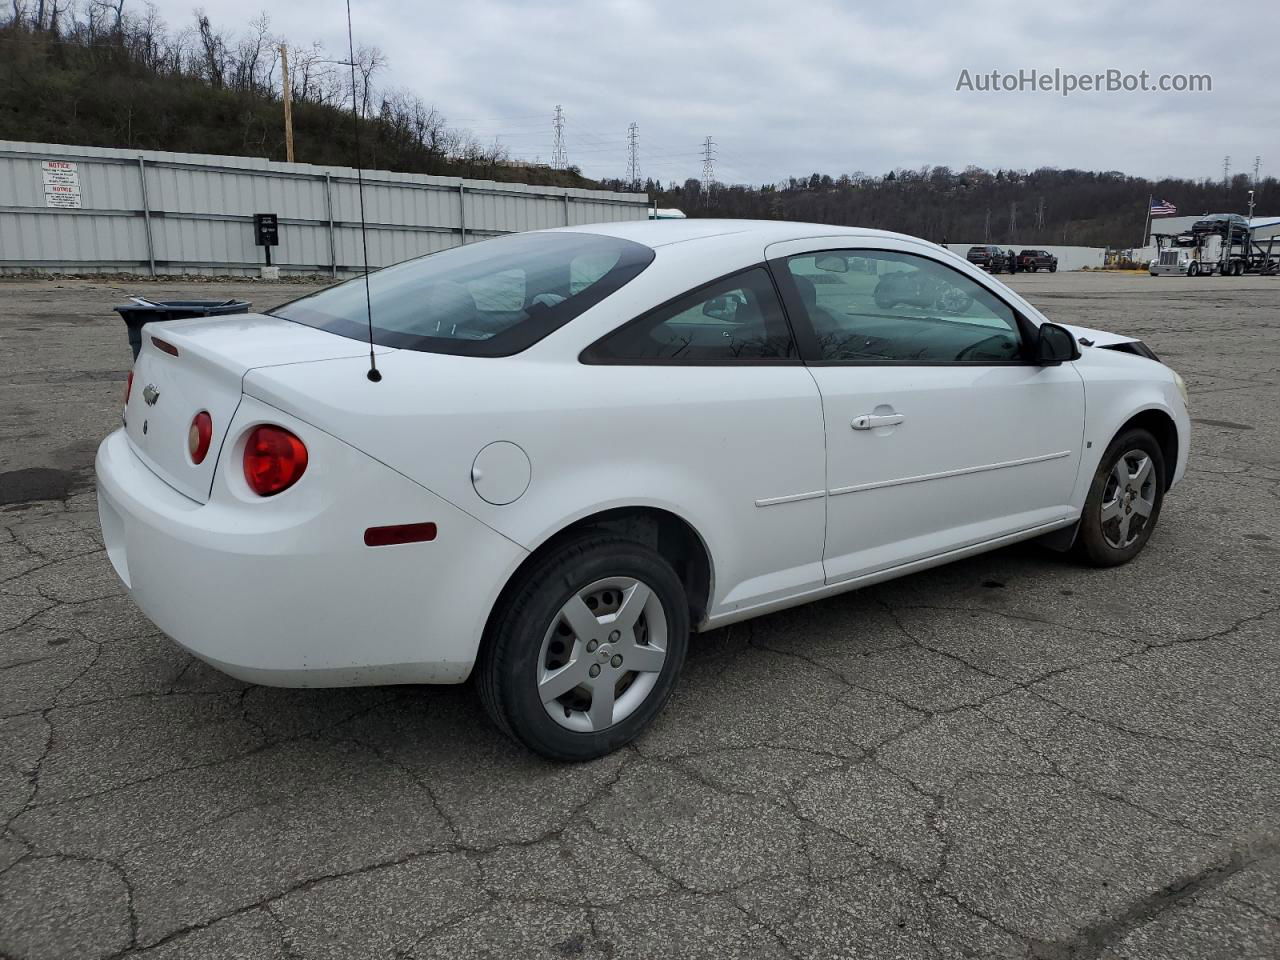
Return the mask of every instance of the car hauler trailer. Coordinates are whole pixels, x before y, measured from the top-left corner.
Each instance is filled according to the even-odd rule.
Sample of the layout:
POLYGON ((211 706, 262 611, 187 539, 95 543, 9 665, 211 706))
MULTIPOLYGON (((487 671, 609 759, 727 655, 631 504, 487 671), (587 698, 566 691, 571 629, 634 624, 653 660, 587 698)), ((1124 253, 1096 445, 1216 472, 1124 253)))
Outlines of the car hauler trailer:
POLYGON ((1150 261, 1149 271, 1152 276, 1171 275, 1207 275, 1238 276, 1246 273, 1275 274, 1280 266, 1280 246, 1275 243, 1280 234, 1280 217, 1255 217, 1251 219, 1232 214, 1208 214, 1200 216, 1163 218, 1152 222, 1151 235, 1157 247, 1156 256, 1150 261))

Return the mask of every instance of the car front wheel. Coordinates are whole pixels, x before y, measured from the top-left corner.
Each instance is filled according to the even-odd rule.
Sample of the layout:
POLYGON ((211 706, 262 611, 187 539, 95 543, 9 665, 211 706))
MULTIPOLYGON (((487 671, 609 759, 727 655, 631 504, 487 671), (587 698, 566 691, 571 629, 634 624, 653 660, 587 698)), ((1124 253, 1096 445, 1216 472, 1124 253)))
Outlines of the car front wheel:
POLYGON ((1165 462, 1159 444, 1147 430, 1133 429, 1124 432, 1110 444, 1099 465, 1089 491, 1076 540, 1077 553, 1096 566, 1111 566, 1125 563, 1134 558, 1146 545, 1158 519, 1164 495, 1165 462))
POLYGON ((623 746, 646 728, 667 701, 681 671, 688 643, 689 619, 687 599, 678 575, 658 552, 632 541, 601 534, 578 538, 555 549, 520 578, 506 594, 494 618, 477 666, 477 684, 487 711, 501 729, 536 752, 553 759, 579 761, 599 757, 623 746))

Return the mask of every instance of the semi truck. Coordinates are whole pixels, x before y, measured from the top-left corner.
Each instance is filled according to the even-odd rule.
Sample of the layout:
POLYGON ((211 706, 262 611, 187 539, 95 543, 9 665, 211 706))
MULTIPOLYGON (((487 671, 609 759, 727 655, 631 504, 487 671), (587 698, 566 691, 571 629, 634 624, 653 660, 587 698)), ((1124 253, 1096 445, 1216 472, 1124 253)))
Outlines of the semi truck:
POLYGON ((1274 243, 1280 232, 1280 217, 1247 218, 1237 214, 1206 214, 1196 217, 1175 217, 1153 220, 1150 234, 1156 245, 1156 256, 1148 263, 1151 276, 1185 275, 1190 276, 1208 275, 1239 276, 1247 273, 1274 274, 1280 266, 1280 248, 1274 243))

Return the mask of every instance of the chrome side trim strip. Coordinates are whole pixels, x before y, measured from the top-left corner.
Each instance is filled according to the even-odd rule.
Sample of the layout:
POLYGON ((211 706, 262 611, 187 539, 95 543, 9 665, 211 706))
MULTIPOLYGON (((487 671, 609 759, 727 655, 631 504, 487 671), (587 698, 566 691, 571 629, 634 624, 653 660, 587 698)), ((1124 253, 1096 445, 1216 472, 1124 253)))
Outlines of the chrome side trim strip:
POLYGON ((826 490, 817 490, 817 491, 767 498, 755 499, 755 506, 759 508, 781 504, 820 498, 826 495, 826 490))
POLYGON ((830 496, 835 496, 900 485, 916 483, 1013 467, 1064 458, 1072 455, 1073 451, 1069 450, 1003 462, 956 469, 934 473, 835 488, 828 491, 830 496))

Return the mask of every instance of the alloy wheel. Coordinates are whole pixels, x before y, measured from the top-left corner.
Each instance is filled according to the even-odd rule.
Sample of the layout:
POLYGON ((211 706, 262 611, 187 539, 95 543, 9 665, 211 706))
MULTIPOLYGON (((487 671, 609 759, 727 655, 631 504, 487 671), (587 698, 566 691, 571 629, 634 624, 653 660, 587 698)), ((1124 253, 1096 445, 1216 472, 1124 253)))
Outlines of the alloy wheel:
POLYGON ((546 631, 537 660, 537 689, 544 709, 559 725, 578 732, 598 732, 624 720, 644 702, 656 685, 667 658, 667 616, 657 595, 646 583, 630 577, 612 577, 591 583, 570 595, 546 631))
POLYGON ((1117 549, 1127 548, 1137 541, 1150 520, 1155 504, 1157 479, 1151 457, 1142 450, 1132 449, 1118 458, 1109 475, 1103 493, 1101 507, 1101 521, 1103 537, 1110 546, 1117 549))

